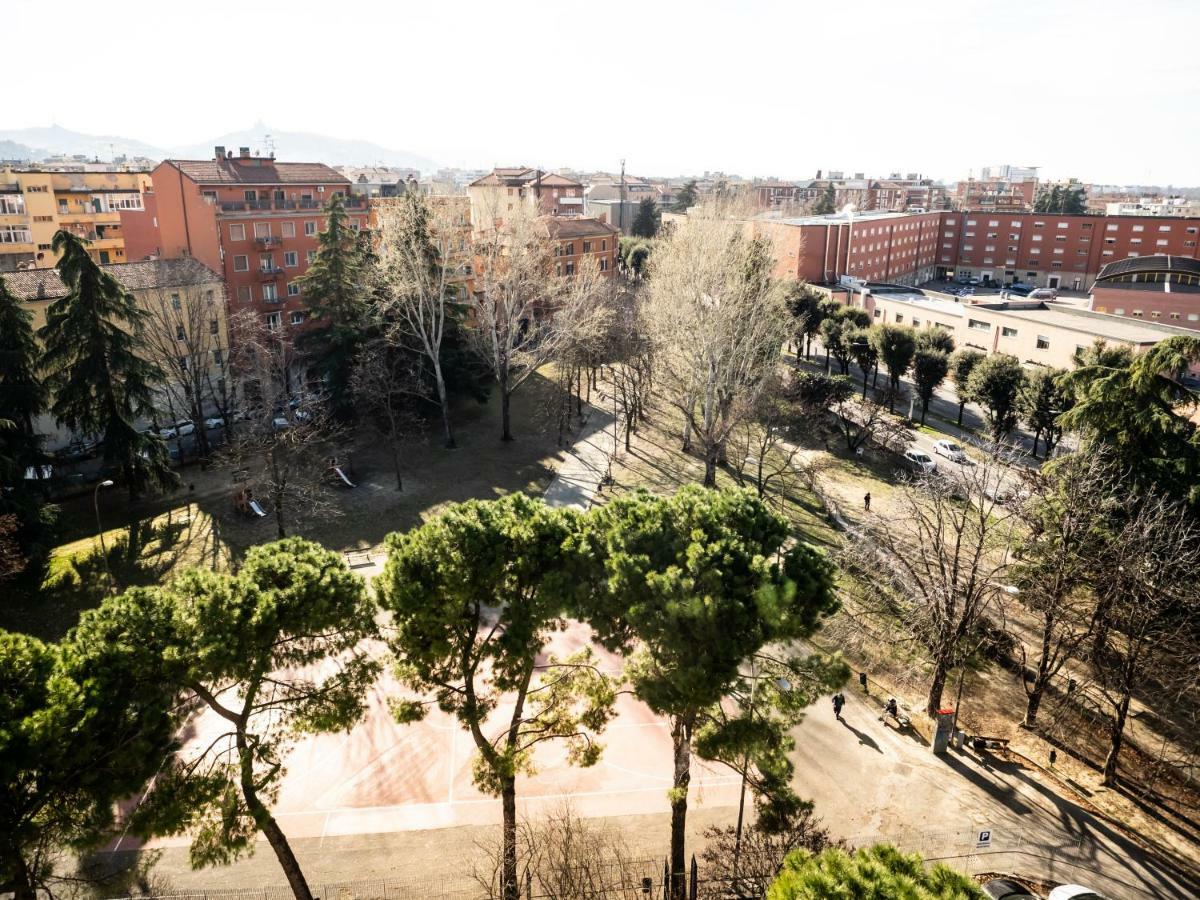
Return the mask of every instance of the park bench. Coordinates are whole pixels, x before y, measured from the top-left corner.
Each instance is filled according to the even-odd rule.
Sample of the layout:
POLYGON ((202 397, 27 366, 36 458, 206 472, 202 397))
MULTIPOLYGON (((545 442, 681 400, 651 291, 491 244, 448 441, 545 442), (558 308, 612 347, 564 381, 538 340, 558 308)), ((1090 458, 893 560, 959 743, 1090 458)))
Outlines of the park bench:
POLYGON ((367 567, 373 564, 368 550, 345 550, 343 553, 347 565, 351 568, 367 567))

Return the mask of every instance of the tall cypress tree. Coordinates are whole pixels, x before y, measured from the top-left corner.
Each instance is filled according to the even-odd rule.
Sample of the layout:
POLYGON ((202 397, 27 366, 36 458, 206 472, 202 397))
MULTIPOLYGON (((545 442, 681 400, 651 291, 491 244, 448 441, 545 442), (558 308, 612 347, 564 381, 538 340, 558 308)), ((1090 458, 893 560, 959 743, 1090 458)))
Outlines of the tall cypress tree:
POLYGON ((42 366, 52 398, 51 412, 59 422, 80 435, 103 435, 105 463, 119 466, 132 498, 148 487, 168 488, 179 481, 170 468, 166 445, 154 435, 137 432, 137 419, 153 412, 153 385, 163 379, 163 372, 144 355, 143 326, 146 313, 112 275, 102 270, 86 251, 87 242, 62 229, 55 234, 51 248, 60 256, 57 268, 69 292, 49 306, 46 325, 37 333, 44 346, 42 366))
MULTIPOLYGON (((32 315, 8 289, 0 277, 0 419, 9 420, 13 425, 0 433, 0 442, 5 448, 4 455, 13 460, 20 471, 38 460, 38 439, 34 430, 34 420, 45 408, 47 395, 38 373, 39 349, 31 323, 32 315)), ((4 473, 0 473, 0 481, 8 482, 4 473)))
POLYGON ((318 373, 325 379, 334 415, 343 420, 350 418, 353 411, 350 383, 355 358, 363 340, 368 318, 366 301, 369 293, 366 279, 372 257, 369 239, 365 232, 355 232, 351 227, 340 195, 333 195, 326 209, 328 227, 319 236, 316 259, 299 281, 308 311, 318 324, 300 336, 298 346, 318 373))

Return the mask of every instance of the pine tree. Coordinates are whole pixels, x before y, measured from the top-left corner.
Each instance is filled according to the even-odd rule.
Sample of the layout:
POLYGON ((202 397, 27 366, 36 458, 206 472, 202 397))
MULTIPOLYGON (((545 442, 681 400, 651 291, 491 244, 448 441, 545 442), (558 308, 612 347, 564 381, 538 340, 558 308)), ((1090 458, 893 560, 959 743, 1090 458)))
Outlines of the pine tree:
POLYGON ((697 184, 695 180, 690 180, 677 192, 674 207, 677 212, 685 212, 698 202, 698 197, 697 184))
POLYGON ((823 193, 815 202, 812 209, 813 215, 828 215, 834 213, 836 201, 836 194, 834 186, 832 182, 827 184, 823 193))
POLYGON ((303 277, 297 280, 310 315, 318 324, 300 336, 296 344, 325 381, 333 414, 343 421, 351 417, 353 409, 350 385, 355 357, 363 339, 368 310, 366 277, 372 262, 372 253, 366 233, 351 230, 340 195, 334 194, 326 209, 327 228, 318 235, 318 248, 315 260, 303 277))
POLYGON ((656 201, 650 197, 646 197, 639 202, 638 210, 631 228, 633 236, 648 238, 654 238, 657 234, 660 222, 660 215, 658 211, 656 201))
MULTIPOLYGON (((0 432, 0 443, 5 449, 4 455, 12 459, 21 470, 36 461, 38 440, 34 432, 34 420, 46 407, 46 391, 38 372, 38 357, 40 352, 31 323, 32 315, 8 289, 0 277, 0 418, 11 422, 12 426, 0 432)), ((8 483, 4 473, 0 472, 0 481, 8 483)))
POLYGON ((153 385, 165 376, 141 351, 145 348, 142 333, 145 312, 111 274, 102 270, 86 251, 86 241, 62 229, 53 236, 52 248, 60 257, 57 267, 68 292, 49 306, 46 325, 37 333, 44 346, 42 366, 53 400, 50 409, 56 420, 79 435, 102 435, 104 462, 120 467, 132 498, 149 486, 167 488, 179 480, 170 468, 166 445, 155 435, 138 433, 136 420, 153 413, 153 385))

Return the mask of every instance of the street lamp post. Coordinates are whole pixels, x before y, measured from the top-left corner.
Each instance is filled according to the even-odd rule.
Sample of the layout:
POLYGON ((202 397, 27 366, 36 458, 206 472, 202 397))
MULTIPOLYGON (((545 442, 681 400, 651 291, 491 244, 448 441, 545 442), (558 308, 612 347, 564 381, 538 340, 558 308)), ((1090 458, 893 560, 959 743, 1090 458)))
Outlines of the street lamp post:
POLYGON ((106 547, 99 509, 98 500, 99 489, 114 487, 114 481, 106 479, 98 482, 93 492, 94 508, 96 520, 97 535, 100 545, 102 558, 110 593, 114 587, 114 583, 108 560, 106 547))

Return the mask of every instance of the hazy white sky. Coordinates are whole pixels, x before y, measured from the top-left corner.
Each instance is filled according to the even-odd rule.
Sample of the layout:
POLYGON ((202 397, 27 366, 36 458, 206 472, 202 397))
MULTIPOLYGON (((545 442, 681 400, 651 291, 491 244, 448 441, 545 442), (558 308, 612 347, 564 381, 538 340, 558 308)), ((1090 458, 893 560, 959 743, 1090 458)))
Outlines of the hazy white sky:
POLYGON ((0 107, 0 126, 14 128, 57 124, 80 131, 117 134, 167 146, 202 141, 261 119, 274 128, 362 138, 455 165, 529 164, 614 169, 623 156, 631 173, 666 174, 722 170, 746 175, 811 176, 817 168, 875 173, 914 170, 953 180, 989 164, 1039 165, 1045 178, 1075 175, 1086 181, 1200 185, 1200 57, 1193 48, 1200 20, 1198 0, 804 0, 707 3, 696 0, 603 0, 589 3, 474 0, 369 3, 362 0, 124 0, 117 4, 5 0, 7 86, 0 107))

